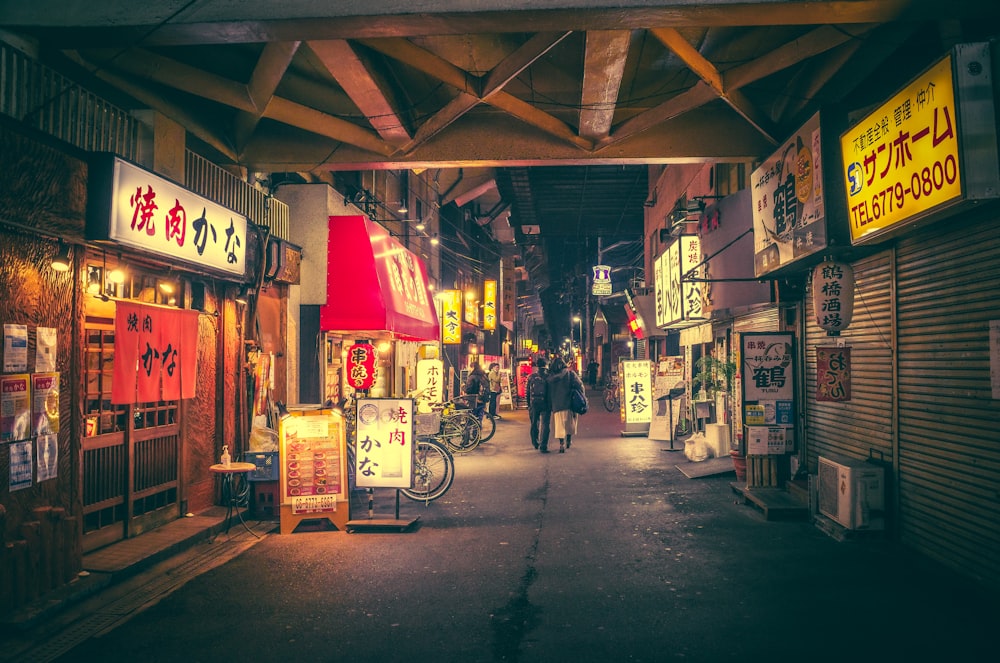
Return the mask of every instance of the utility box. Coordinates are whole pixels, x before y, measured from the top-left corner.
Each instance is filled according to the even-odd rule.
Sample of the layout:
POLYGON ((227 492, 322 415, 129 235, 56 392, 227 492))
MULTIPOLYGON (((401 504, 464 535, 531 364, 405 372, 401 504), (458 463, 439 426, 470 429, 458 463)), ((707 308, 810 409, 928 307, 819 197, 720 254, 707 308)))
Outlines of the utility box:
POLYGON ((820 513, 850 530, 883 530, 885 526, 885 491, 884 468, 859 460, 836 457, 821 457, 818 466, 818 508, 820 513))

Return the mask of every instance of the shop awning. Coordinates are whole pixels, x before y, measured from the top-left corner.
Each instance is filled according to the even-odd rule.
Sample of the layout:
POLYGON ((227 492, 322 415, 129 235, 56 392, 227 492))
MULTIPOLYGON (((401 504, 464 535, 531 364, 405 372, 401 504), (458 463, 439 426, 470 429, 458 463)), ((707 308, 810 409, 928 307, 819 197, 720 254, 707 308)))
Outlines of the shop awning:
POLYGON ((379 225, 362 216, 330 216, 329 220, 327 250, 327 303, 320 307, 320 326, 323 331, 347 332, 359 337, 378 337, 388 332, 395 338, 405 340, 437 340, 440 334, 434 302, 429 293, 426 270, 423 262, 379 225))

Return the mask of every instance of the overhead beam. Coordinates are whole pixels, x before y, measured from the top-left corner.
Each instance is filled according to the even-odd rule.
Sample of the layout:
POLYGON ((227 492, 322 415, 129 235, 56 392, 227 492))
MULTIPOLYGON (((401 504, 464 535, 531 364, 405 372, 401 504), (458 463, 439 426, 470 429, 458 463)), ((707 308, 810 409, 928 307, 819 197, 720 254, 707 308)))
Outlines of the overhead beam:
POLYGON ((552 31, 626 30, 665 27, 729 27, 871 23, 906 20, 940 20, 944 18, 994 18, 1000 15, 1000 4, 975 0, 952 0, 943 6, 940 0, 853 0, 830 2, 807 0, 709 0, 650 4, 647 0, 621 0, 606 8, 584 1, 557 9, 537 9, 537 0, 506 0, 501 9, 469 12, 467 0, 424 2, 419 12, 402 13, 397 0, 371 0, 361 3, 309 3, 308 12, 281 11, 272 0, 245 0, 239 3, 202 3, 187 13, 168 16, 160 3, 136 3, 126 0, 68 4, 63 0, 37 0, 22 3, 6 3, 0 15, 0 23, 13 30, 26 29, 52 43, 61 43, 65 49, 92 46, 118 47, 141 42, 151 45, 233 44, 281 41, 503 33, 528 33, 552 31))
POLYGON ((387 143, 398 146, 407 143, 411 138, 401 119, 380 87, 378 82, 349 43, 345 40, 310 41, 308 46, 315 54, 375 130, 387 143))
POLYGON ((607 137, 610 133, 631 38, 631 31, 596 30, 588 32, 586 37, 579 126, 579 133, 581 137, 596 141, 607 137))
POLYGON ((240 151, 252 135, 268 103, 273 96, 300 45, 298 41, 292 42, 273 42, 266 44, 256 64, 247 89, 254 111, 238 113, 235 124, 235 143, 240 151))

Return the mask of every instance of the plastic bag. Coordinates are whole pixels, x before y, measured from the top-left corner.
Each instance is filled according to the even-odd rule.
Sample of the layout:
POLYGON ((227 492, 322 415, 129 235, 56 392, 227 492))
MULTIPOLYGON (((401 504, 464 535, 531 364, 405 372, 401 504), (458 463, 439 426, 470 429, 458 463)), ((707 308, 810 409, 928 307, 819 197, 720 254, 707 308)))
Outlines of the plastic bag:
POLYGON ((689 461, 696 462, 701 462, 709 459, 709 448, 707 443, 707 439, 703 433, 699 432, 689 437, 685 442, 685 447, 684 452, 689 461))
POLYGON ((254 427, 251 432, 248 444, 250 452, 272 452, 278 450, 278 433, 272 429, 264 427, 254 427))

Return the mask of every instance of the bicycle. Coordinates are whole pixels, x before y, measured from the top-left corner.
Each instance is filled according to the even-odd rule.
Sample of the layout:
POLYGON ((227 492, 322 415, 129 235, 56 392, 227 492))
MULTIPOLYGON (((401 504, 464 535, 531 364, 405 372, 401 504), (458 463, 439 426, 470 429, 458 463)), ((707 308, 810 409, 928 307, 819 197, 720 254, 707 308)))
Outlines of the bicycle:
MULTIPOLYGON (((495 435, 496 429, 496 422, 495 415, 491 415, 487 409, 482 414, 482 418, 477 420, 481 429, 479 442, 487 442, 495 435)), ((453 401, 463 401, 469 412, 475 411, 470 399, 474 398, 478 398, 478 396, 472 395, 456 396, 453 401)))
POLYGON ((440 415, 440 425, 437 435, 437 439, 446 445, 448 449, 455 453, 466 453, 475 449, 482 440, 482 429, 480 421, 470 409, 461 407, 456 401, 452 400, 441 404, 432 406, 433 411, 440 415))
POLYGON ((612 377, 609 382, 605 384, 603 395, 603 403, 606 410, 610 412, 613 412, 620 409, 620 400, 619 387, 616 378, 612 377))

